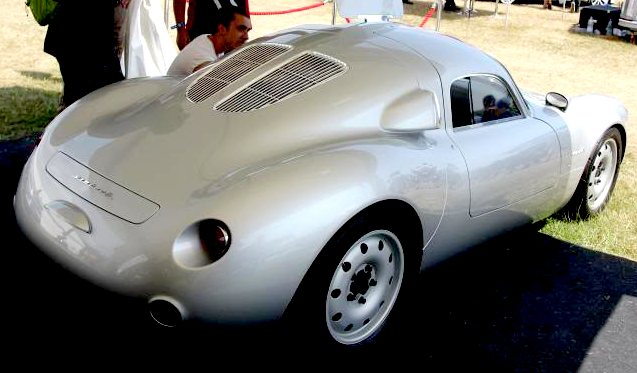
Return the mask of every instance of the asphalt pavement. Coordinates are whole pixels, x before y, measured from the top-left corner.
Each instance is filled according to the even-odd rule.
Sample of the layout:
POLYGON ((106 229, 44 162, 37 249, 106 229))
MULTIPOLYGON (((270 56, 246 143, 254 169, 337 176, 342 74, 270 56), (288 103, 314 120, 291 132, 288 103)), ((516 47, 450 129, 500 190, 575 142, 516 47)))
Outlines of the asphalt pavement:
POLYGON ((490 242, 475 248, 423 273, 419 279, 418 292, 411 295, 409 312, 399 320, 395 320, 374 344, 343 355, 335 355, 302 342, 303 330, 298 330, 298 338, 269 327, 253 327, 225 329, 189 323, 181 328, 160 328, 150 321, 143 302, 118 296, 98 288, 70 274, 35 248, 21 235, 13 216, 12 199, 21 169, 31 147, 32 139, 0 142, 0 170, 5 180, 0 187, 0 208, 4 238, 4 325, 2 329, 5 362, 19 362, 21 368, 36 366, 80 368, 80 361, 89 361, 92 367, 107 364, 131 367, 131 360, 146 367, 174 364, 199 367, 218 366, 222 360, 236 368, 258 365, 293 369, 326 366, 339 370, 364 369, 380 370, 388 365, 416 367, 421 371, 556 372, 637 372, 637 262, 576 246, 529 229, 490 242))

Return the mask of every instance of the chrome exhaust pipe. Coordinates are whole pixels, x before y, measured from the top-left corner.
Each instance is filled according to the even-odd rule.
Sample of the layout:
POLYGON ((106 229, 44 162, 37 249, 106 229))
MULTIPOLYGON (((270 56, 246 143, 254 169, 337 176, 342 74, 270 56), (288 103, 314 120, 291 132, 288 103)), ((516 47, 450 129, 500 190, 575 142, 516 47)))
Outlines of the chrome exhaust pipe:
POLYGON ((182 323, 186 318, 185 312, 180 303, 170 297, 162 296, 157 296, 150 299, 148 303, 151 317, 159 324, 166 327, 175 327, 182 323))

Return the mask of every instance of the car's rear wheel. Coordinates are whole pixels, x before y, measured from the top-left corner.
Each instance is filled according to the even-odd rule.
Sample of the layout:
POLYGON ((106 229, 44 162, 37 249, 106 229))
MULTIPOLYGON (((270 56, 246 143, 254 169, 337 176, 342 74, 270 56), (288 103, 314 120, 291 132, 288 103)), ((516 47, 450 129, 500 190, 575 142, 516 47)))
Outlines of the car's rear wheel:
POLYGON ((623 152, 623 145, 621 136, 619 132, 616 128, 610 128, 605 133, 597 144, 595 152, 590 156, 585 170, 575 193, 571 201, 567 207, 567 213, 572 217, 586 219, 601 212, 607 204, 614 189, 618 175, 623 152))
POLYGON ((351 245, 339 262, 332 270, 333 274, 326 296, 326 310, 325 319, 328 330, 332 338, 338 342, 347 345, 360 343, 370 338, 382 327, 396 300, 403 281, 404 271, 404 253, 399 239, 391 232, 387 230, 376 230, 366 233, 351 245))
POLYGON ((309 339, 334 346, 361 346, 376 338, 389 320, 391 315, 397 311, 399 298, 404 298, 404 294, 412 284, 419 268, 421 247, 417 229, 411 231, 408 224, 400 224, 400 218, 387 216, 382 218, 376 215, 355 217, 333 237, 314 263, 297 292, 290 311, 293 322, 293 333, 304 332, 309 339))

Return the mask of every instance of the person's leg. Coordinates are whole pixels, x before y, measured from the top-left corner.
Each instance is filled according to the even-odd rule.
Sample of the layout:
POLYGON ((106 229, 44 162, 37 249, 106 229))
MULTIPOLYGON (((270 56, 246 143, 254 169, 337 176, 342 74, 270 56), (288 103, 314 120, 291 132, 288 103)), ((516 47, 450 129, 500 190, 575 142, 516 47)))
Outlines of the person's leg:
POLYGON ((458 11, 462 9, 456 5, 454 0, 445 0, 445 2, 443 10, 448 11, 458 11))
POLYGON ((89 58, 85 59, 80 58, 71 60, 58 58, 64 86, 63 89, 63 103, 66 108, 79 99, 91 92, 107 85, 124 79, 118 58, 114 54, 106 59, 101 63, 98 59, 91 63, 89 58))

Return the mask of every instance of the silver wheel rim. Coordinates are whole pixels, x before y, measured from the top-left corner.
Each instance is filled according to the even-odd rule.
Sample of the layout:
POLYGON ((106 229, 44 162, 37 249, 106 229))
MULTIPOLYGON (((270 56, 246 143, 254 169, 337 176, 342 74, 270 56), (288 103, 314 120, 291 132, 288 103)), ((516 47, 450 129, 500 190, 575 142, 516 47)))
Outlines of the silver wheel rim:
POLYGON ((607 139, 602 145, 595 156, 588 181, 587 190, 587 202, 588 208, 592 211, 599 209, 606 201, 612 187, 616 169, 618 156, 617 148, 617 144, 614 139, 607 139))
POLYGON ((592 0, 591 3, 593 5, 606 5, 608 2, 608 0, 592 0))
POLYGON ((382 326, 390 312, 395 302, 403 280, 404 268, 404 254, 398 238, 390 232, 385 230, 376 230, 365 235, 350 247, 335 270, 330 285, 326 300, 326 320, 330 334, 337 341, 343 344, 355 344, 363 341, 376 333, 382 326))

